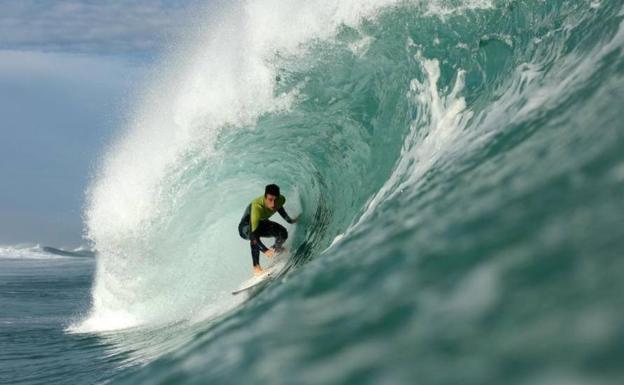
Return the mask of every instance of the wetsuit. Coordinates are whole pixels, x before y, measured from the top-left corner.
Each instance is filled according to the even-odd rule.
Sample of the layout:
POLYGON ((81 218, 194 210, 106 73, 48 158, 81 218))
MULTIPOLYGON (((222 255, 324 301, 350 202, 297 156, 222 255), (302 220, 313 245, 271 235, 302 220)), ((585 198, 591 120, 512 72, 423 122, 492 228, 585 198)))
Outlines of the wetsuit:
POLYGON ((261 242, 260 237, 276 237, 274 248, 280 248, 287 238, 288 234, 287 230, 279 224, 268 220, 276 211, 289 223, 293 223, 293 221, 286 212, 283 206, 286 200, 284 196, 280 195, 276 202, 276 210, 272 210, 264 205, 264 195, 253 200, 247 207, 239 224, 238 228, 239 234, 243 239, 250 240, 252 258, 254 267, 259 265, 259 251, 265 252, 269 249, 261 242))

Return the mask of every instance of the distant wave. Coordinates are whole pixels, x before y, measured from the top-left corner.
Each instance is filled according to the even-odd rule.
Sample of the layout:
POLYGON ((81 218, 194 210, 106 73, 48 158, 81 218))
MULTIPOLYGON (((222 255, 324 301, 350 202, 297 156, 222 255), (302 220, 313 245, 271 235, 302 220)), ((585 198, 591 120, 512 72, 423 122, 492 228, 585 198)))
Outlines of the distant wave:
POLYGON ((26 244, 27 245, 4 245, 0 246, 0 258, 13 259, 50 259, 67 257, 80 258, 95 258, 95 251, 83 246, 70 250, 50 246, 46 246, 26 244))

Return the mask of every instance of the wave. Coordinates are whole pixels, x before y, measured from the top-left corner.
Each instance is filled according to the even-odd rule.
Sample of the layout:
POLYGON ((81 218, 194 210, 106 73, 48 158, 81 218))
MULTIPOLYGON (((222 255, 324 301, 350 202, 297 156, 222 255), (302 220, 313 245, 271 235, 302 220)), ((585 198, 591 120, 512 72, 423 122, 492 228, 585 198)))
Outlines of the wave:
POLYGON ((119 383, 152 383, 175 377, 182 383, 286 383, 296 377, 302 383, 413 383, 416 377, 428 383, 520 384, 533 383, 620 383, 618 334, 623 241, 621 221, 624 166, 619 100, 624 99, 624 1, 448 1, 245 2, 223 3, 211 11, 210 26, 160 65, 121 137, 109 147, 88 192, 87 235, 97 250, 91 309, 69 332, 97 332, 126 367, 141 364, 115 379, 119 383), (251 272, 249 245, 238 237, 236 227, 246 205, 269 183, 279 183, 287 198, 286 207, 291 215, 304 214, 296 227, 288 227, 291 255, 286 273, 250 300, 229 295, 251 272), (603 362, 607 370, 593 371, 595 362, 603 362))
MULTIPOLYGON (((371 248, 409 227, 426 226, 438 195, 428 195, 433 187, 444 186, 490 154, 494 142, 503 147, 531 133, 533 128, 515 134, 514 128, 537 125, 534 121, 564 107, 576 89, 584 89, 596 71, 593 70, 620 47, 622 31, 615 27, 602 44, 575 47, 575 28, 591 28, 601 18, 590 12, 558 17, 542 3, 527 2, 517 5, 490 1, 292 3, 290 6, 275 1, 224 4, 211 28, 175 53, 156 72, 123 135, 109 148, 88 192, 87 235, 99 253, 90 315, 75 330, 97 331, 218 316, 242 303, 228 292, 251 273, 248 245, 239 239, 235 227, 247 202, 259 195, 267 182, 281 184, 291 213, 303 212, 302 223, 290 229, 291 268, 296 268, 324 253, 350 247, 356 238, 379 239, 371 248), (532 30, 523 20, 529 3, 539 8, 544 29, 532 30)), ((475 196, 472 208, 489 205, 475 196)), ((494 203, 504 195, 489 197, 494 203)))
POLYGON ((0 246, 0 258, 15 259, 50 259, 67 257, 82 258, 95 258, 96 252, 86 247, 80 247, 70 250, 49 246, 34 245, 28 244, 21 244, 19 245, 4 245, 0 246))
MULTIPOLYGON (((300 85, 280 87, 278 56, 298 56, 306 40, 331 38, 342 25, 357 25, 364 17, 371 17, 392 1, 334 4, 327 2, 320 7, 301 4, 278 7, 276 2, 224 5, 219 22, 188 51, 176 53, 175 72, 168 80, 151 85, 126 134, 107 152, 100 174, 89 191, 90 202, 86 213, 89 236, 99 252, 92 319, 106 319, 94 328, 115 328, 169 320, 173 317, 216 306, 215 314, 237 305, 241 301, 230 298, 229 291, 249 274, 250 268, 247 246, 236 237, 235 223, 240 217, 247 201, 255 197, 267 180, 281 184, 295 210, 306 201, 316 205, 310 193, 318 196, 318 186, 305 186, 292 180, 306 177, 300 171, 288 170, 288 163, 296 152, 271 156, 285 168, 266 158, 271 147, 259 145, 256 154, 248 154, 267 165, 253 166, 258 160, 248 159, 239 150, 232 152, 219 147, 226 144, 218 137, 231 133, 249 134, 248 139, 263 131, 256 126, 262 116, 290 111, 298 97, 300 85), (304 189, 306 197, 296 197, 304 189)), ((307 213, 315 207, 302 207, 307 213)))

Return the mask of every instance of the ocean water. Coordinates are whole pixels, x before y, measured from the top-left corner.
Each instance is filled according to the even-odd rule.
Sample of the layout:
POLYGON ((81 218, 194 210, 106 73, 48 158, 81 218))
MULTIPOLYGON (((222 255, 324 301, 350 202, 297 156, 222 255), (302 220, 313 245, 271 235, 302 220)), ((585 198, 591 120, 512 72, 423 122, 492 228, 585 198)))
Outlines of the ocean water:
POLYGON ((624 375, 624 126, 620 117, 624 98, 624 1, 617 0, 489 1, 259 1, 213 4, 196 34, 181 40, 169 57, 157 66, 141 97, 130 107, 122 135, 109 144, 86 194, 85 229, 94 253, 38 248, 2 248, 0 260, 0 383, 23 384, 491 384, 582 385, 622 384, 624 375), (229 293, 252 274, 248 243, 239 238, 236 228, 245 207, 269 182, 281 185, 290 215, 303 214, 297 226, 289 226, 289 260, 283 273, 260 291, 234 297, 229 293))

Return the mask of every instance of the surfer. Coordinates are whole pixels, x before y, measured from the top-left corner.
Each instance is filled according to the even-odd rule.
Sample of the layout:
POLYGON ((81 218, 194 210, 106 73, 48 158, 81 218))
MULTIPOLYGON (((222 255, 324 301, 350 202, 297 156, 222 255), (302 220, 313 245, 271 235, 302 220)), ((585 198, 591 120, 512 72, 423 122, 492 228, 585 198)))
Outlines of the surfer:
POLYGON ((261 251, 268 257, 273 257, 275 253, 283 251, 282 245, 286 240, 288 236, 287 230, 280 224, 267 220, 277 211, 288 223, 293 224, 297 222, 298 218, 291 219, 283 207, 285 203, 286 199, 280 192, 279 186, 272 184, 265 186, 265 194, 255 199, 248 205, 240 222, 238 228, 239 233, 242 238, 250 241, 253 266, 255 275, 261 275, 264 271, 261 267, 259 261, 259 252, 261 251), (261 242, 260 237, 275 237, 275 244, 269 249, 261 242))

